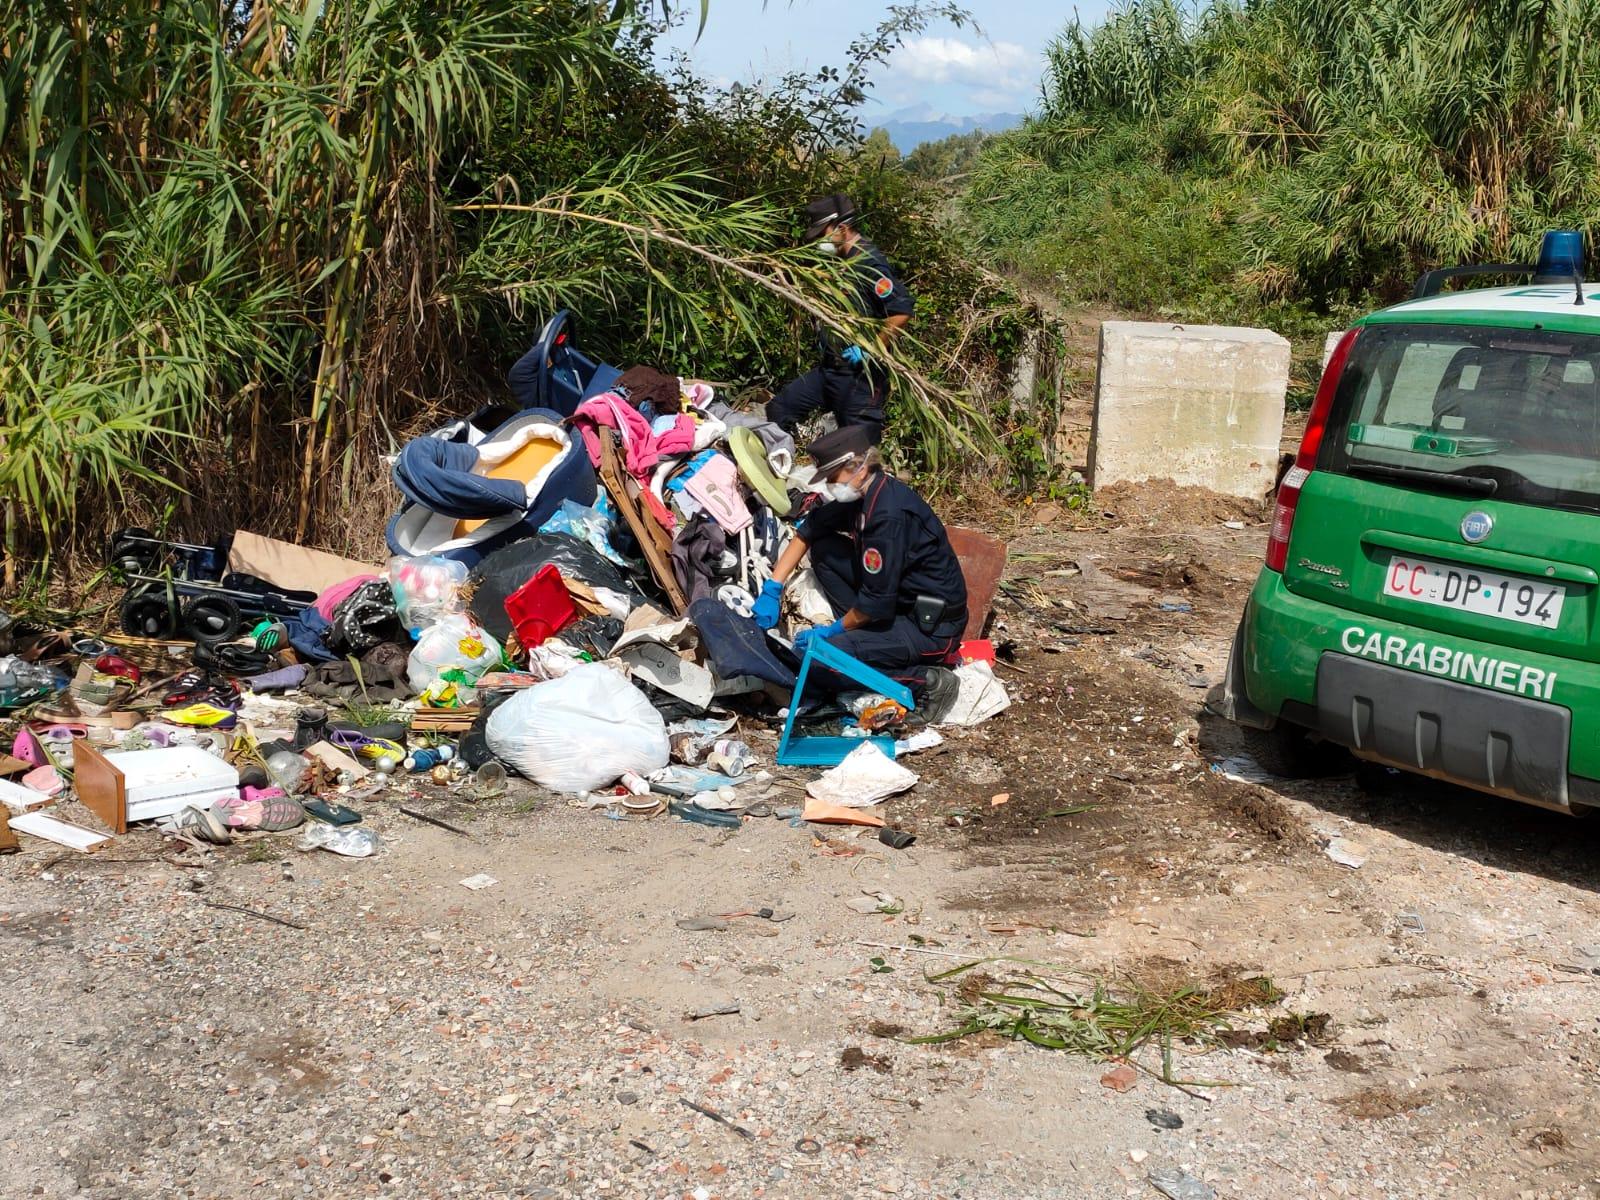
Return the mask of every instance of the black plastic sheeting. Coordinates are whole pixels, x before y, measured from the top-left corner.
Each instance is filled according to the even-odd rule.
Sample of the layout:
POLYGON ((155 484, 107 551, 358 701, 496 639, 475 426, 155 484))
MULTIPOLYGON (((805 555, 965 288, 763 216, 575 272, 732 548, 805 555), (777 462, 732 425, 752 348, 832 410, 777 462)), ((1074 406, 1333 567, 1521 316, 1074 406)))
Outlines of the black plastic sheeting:
POLYGON ((496 550, 470 571, 467 585, 471 591, 470 615, 502 644, 513 630, 504 606, 507 598, 525 584, 546 563, 554 564, 564 578, 625 594, 637 605, 647 599, 621 570, 582 539, 563 533, 542 533, 496 550))

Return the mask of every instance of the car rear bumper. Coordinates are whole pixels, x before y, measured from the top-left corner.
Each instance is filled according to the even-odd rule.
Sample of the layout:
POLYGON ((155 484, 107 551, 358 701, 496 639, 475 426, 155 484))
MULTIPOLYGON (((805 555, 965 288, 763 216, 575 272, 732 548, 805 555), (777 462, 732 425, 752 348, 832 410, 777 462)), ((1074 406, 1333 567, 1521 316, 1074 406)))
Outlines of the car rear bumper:
POLYGON ((1316 732, 1364 758, 1512 798, 1570 811, 1567 770, 1571 715, 1565 708, 1523 697, 1509 696, 1340 654, 1324 654, 1317 673, 1316 732))
POLYGON ((1287 591, 1279 575, 1264 570, 1246 608, 1224 692, 1232 691, 1241 723, 1259 725, 1278 717, 1303 726, 1367 759, 1562 811, 1600 803, 1600 665, 1537 655, 1457 638, 1337 608, 1287 591))

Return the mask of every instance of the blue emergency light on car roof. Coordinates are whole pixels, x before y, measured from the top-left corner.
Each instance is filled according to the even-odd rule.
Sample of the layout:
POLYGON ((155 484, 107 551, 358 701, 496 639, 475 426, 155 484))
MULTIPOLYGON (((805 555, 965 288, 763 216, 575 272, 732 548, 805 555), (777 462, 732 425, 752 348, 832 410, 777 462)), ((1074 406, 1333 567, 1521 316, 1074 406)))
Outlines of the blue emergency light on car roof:
POLYGON ((1414 286, 1412 300, 1419 300, 1437 295, 1449 279, 1494 275, 1532 277, 1535 283, 1545 284, 1558 283, 1571 284, 1574 289, 1574 305, 1585 304, 1583 292, 1584 252, 1582 232, 1577 230, 1549 230, 1543 236, 1537 264, 1496 263, 1462 265, 1436 268, 1421 275, 1414 286))
POLYGON ((1560 282, 1569 282, 1575 277, 1583 279, 1585 265, 1584 258, 1583 235, 1579 230, 1549 230, 1543 236, 1535 276, 1535 283, 1560 282))

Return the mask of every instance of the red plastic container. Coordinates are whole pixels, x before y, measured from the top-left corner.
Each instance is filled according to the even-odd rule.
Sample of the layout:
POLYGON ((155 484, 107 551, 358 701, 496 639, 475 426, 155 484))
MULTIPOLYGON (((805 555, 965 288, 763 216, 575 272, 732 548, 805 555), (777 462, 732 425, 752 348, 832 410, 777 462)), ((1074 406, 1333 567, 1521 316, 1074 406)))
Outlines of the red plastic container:
POLYGON ((540 645, 577 619, 578 611, 556 566, 547 562, 524 585, 507 597, 505 607, 523 650, 530 650, 540 645))

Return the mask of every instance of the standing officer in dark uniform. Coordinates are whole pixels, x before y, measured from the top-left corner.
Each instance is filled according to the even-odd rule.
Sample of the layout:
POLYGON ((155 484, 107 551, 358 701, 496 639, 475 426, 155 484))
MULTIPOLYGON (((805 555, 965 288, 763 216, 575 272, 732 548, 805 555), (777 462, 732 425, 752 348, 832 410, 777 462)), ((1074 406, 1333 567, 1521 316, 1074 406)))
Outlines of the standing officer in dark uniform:
POLYGON ((794 649, 803 655, 806 641, 817 636, 869 665, 893 674, 905 668, 945 666, 956 660, 967 619, 967 592, 960 566, 940 519, 913 489, 883 472, 866 426, 840 428, 817 439, 808 450, 831 499, 805 516, 780 556, 755 605, 753 616, 762 629, 776 626, 783 587, 808 553, 819 585, 839 618, 829 625, 801 631, 794 649))
MULTIPOLYGON (((872 359, 872 347, 844 343, 836 332, 820 326, 818 332, 820 359, 816 368, 788 383, 767 405, 767 418, 791 434, 802 419, 825 407, 831 411, 840 427, 862 425, 871 431, 873 445, 880 441, 885 420, 883 404, 888 380, 884 368, 872 359)), ((885 346, 908 324, 914 310, 914 298, 880 251, 856 230, 857 212, 850 198, 837 193, 814 201, 804 208, 808 225, 804 240, 847 260, 857 308, 863 315, 880 320, 878 341, 885 346)))

